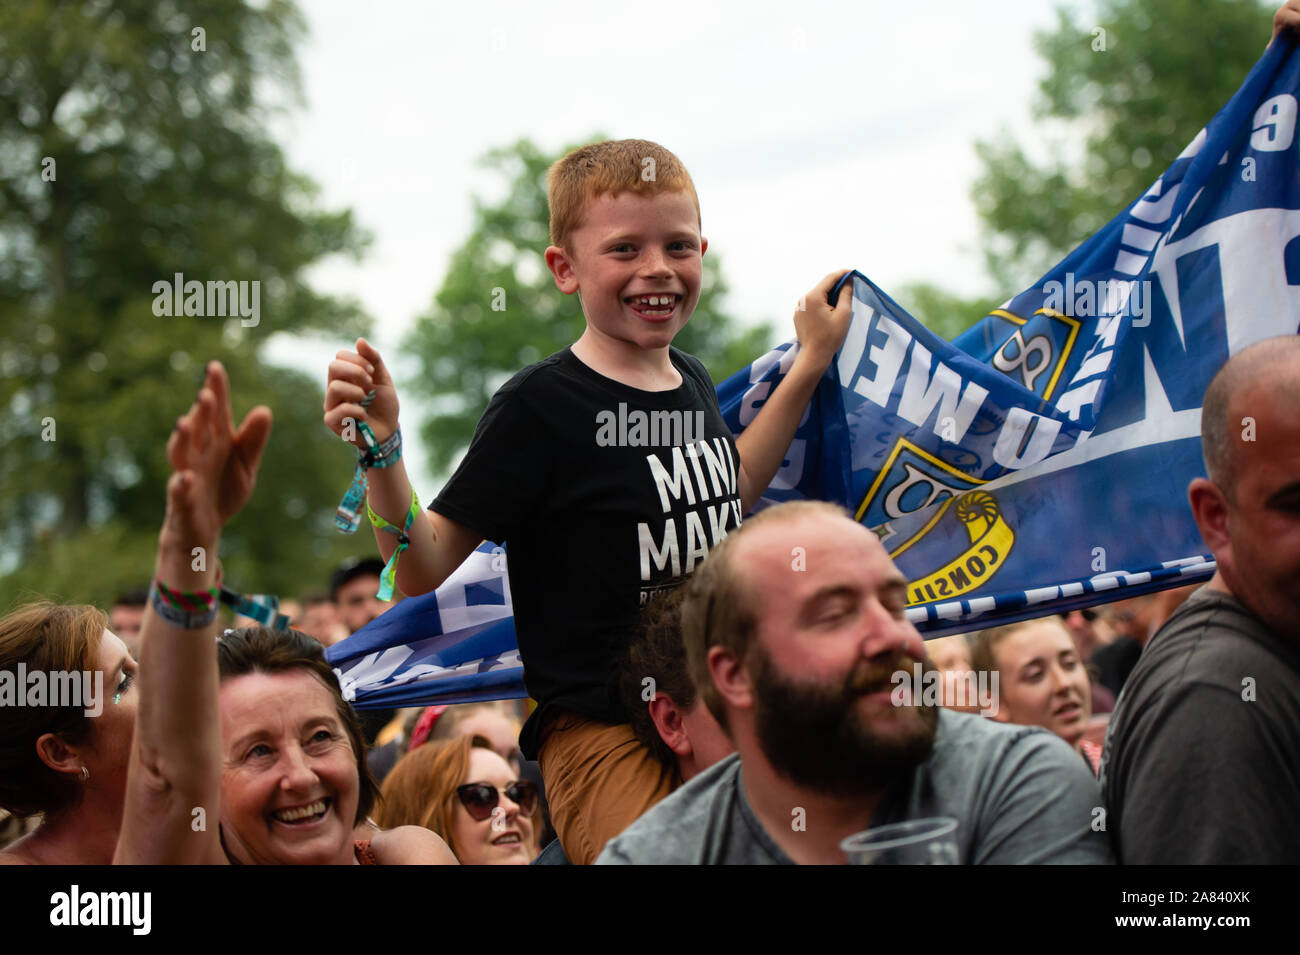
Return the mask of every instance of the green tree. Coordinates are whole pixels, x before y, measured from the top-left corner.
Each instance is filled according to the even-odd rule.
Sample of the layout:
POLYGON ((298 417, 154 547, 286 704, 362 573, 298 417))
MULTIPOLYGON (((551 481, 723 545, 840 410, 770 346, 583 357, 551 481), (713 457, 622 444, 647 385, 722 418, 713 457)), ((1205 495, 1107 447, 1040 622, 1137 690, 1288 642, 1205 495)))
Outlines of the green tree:
POLYGON ((951 341, 1007 298, 968 297, 955 295, 944 290, 936 284, 925 282, 914 282, 901 288, 895 300, 926 327, 941 338, 951 341))
POLYGON ((1036 48, 1049 66, 1034 112, 1045 133, 1037 140, 1049 159, 1036 160, 1019 144, 1004 138, 984 140, 975 146, 985 169, 973 187, 973 197, 984 226, 986 264, 1004 297, 1028 285, 1142 194, 1235 92, 1264 49, 1276 3, 1235 0, 1100 0, 1092 17, 1059 9, 1055 30, 1036 36, 1036 48))
POLYGON ((292 46, 304 27, 293 3, 220 0, 30 0, 0 7, 0 410, 0 572, 0 610, 28 591, 103 603, 120 587, 148 579, 164 499, 166 437, 195 395, 206 359, 221 359, 230 371, 238 416, 258 402, 271 405, 276 419, 255 499, 225 535, 223 554, 230 582, 248 589, 286 593, 322 585, 327 565, 343 553, 370 548, 330 531, 329 520, 351 470, 352 454, 320 425, 321 387, 309 377, 268 366, 258 355, 273 332, 355 334, 367 326, 356 304, 318 295, 302 279, 303 269, 331 253, 359 254, 366 241, 347 212, 315 209, 313 183, 291 170, 263 127, 270 114, 296 102, 299 86, 292 46), (260 283, 258 318, 156 315, 154 283, 171 281, 176 272, 191 280, 260 283))
MULTIPOLYGON (((490 205, 475 197, 474 228, 455 254, 430 311, 419 318, 405 346, 417 358, 419 371, 408 386, 432 402, 432 411, 420 431, 430 450, 430 467, 436 473, 445 473, 468 445, 478 420, 496 389, 520 369, 551 354, 576 340, 586 325, 577 300, 559 293, 542 257, 550 231, 544 178, 550 165, 564 153, 548 155, 527 139, 489 152, 481 163, 500 174, 507 184, 505 198, 490 205)), ((774 345, 770 325, 739 329, 735 320, 720 309, 726 289, 717 256, 711 252, 704 256, 703 291, 695 312, 673 344, 701 359, 717 383, 774 345)))

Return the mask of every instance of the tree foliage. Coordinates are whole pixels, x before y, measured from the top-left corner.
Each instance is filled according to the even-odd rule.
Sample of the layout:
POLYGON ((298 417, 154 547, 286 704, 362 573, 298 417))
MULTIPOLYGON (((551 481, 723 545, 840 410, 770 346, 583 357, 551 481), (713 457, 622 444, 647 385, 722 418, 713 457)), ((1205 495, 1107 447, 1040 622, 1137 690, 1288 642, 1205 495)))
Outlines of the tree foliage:
POLYGON ((942 339, 951 341, 1004 300, 1005 296, 999 299, 960 296, 948 292, 936 284, 924 282, 916 282, 904 286, 895 298, 910 314, 942 339))
MULTIPOLYGON (((445 279, 429 311, 419 318, 405 348, 417 357, 419 371, 409 387, 432 401, 432 411, 420 431, 430 450, 430 467, 436 473, 445 473, 468 445, 478 420, 493 394, 512 374, 576 341, 585 326, 578 300, 559 293, 542 257, 549 235, 545 179, 547 168, 567 150, 551 156, 526 139, 488 153, 481 161, 507 183, 504 198, 494 204, 475 198, 473 232, 454 254, 445 279)), ((673 345, 696 356, 706 365, 715 381, 721 381, 772 346, 772 329, 766 325, 741 330, 719 305, 727 290, 716 253, 704 255, 703 291, 694 314, 673 345)))
POLYGON ((1048 67, 1034 111, 1044 133, 1035 138, 1046 159, 1036 159, 1023 145, 1002 138, 982 141, 975 146, 984 168, 972 194, 985 229, 985 258, 991 276, 1006 295, 1023 288, 1140 196, 1235 92, 1262 53, 1276 4, 1249 0, 1100 0, 1091 19, 1059 8, 1055 30, 1036 37, 1036 47, 1048 67))
POLYGON ((347 212, 316 209, 314 184, 292 170, 263 128, 272 111, 292 103, 299 88, 292 46, 304 27, 296 8, 284 0, 134 0, 30 1, 0 6, 0 356, 0 538, 0 605, 28 591, 105 603, 118 588, 148 580, 164 498, 166 437, 195 395, 206 359, 222 359, 230 372, 238 417, 254 403, 270 404, 276 419, 255 497, 224 535, 227 579, 248 589, 286 593, 323 584, 326 566, 345 552, 369 547, 331 534, 328 521, 350 473, 351 454, 320 425, 320 384, 264 363, 258 353, 273 332, 355 334, 367 326, 356 305, 317 294, 302 279, 303 269, 331 253, 359 254, 366 241, 347 212), (239 317, 155 315, 153 285, 178 273, 186 280, 260 282, 260 314, 255 327, 239 317))

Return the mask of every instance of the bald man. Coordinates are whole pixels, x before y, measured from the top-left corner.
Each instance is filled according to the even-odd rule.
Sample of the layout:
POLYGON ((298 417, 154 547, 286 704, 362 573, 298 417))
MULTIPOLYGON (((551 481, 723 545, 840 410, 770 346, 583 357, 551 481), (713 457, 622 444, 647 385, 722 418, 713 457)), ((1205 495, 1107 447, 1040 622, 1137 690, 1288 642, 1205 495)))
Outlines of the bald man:
POLYGON ((1102 775, 1109 830, 1121 863, 1300 863, 1300 828, 1295 822, 1300 789, 1300 336, 1284 336, 1259 342, 1234 355, 1209 383, 1202 410, 1203 453, 1208 477, 1192 480, 1188 497, 1199 531, 1218 562, 1216 575, 1179 608, 1149 642, 1126 685, 1108 733, 1102 775))
POLYGON ((1061 739, 1037 727, 1015 727, 925 704, 911 688, 915 665, 931 671, 920 635, 905 617, 906 583, 875 535, 837 507, 817 501, 774 506, 747 520, 718 544, 688 583, 682 607, 682 634, 693 683, 711 712, 733 739, 737 752, 700 773, 609 842, 597 862, 608 864, 738 864, 845 863, 841 841, 856 832, 890 823, 946 816, 957 820, 954 861, 966 863, 1105 862, 1112 860, 1106 836, 1091 825, 1101 810, 1097 783, 1078 756, 1061 739))

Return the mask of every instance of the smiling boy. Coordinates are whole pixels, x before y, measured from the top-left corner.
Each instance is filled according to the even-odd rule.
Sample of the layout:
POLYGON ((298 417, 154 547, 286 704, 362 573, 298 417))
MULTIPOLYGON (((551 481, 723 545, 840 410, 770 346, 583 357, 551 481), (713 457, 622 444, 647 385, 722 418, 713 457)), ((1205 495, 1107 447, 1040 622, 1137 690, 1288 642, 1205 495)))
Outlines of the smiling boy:
MULTIPOLYGON (((579 297, 587 328, 573 345, 515 374, 492 398, 460 467, 428 509, 420 513, 401 461, 369 472, 370 506, 383 520, 400 527, 413 511, 409 546, 398 564, 397 586, 411 596, 436 589, 483 539, 507 543, 516 631, 528 692, 539 703, 520 736, 523 754, 540 761, 555 829, 571 861, 592 862, 605 843, 671 790, 674 781, 632 731, 618 694, 618 662, 650 592, 679 584, 757 501, 778 470, 818 381, 844 339, 851 315, 850 294, 829 305, 827 294, 844 272, 831 273, 808 294, 794 317, 800 348, 789 372, 742 435, 734 441, 719 411, 712 381, 700 361, 670 346, 699 301, 705 250, 698 200, 689 174, 675 155, 652 142, 627 140, 591 144, 572 151, 553 166, 547 179, 552 241, 544 256, 560 291, 579 297), (612 417, 630 422, 620 430, 608 427, 612 417)), ((378 351, 359 339, 356 352, 341 351, 330 367, 324 421, 341 435, 347 418, 368 422, 381 443, 398 428, 398 400, 378 351), (367 410, 359 402, 372 389, 376 395, 367 410)), ((396 536, 375 529, 385 559, 394 552, 396 536)))

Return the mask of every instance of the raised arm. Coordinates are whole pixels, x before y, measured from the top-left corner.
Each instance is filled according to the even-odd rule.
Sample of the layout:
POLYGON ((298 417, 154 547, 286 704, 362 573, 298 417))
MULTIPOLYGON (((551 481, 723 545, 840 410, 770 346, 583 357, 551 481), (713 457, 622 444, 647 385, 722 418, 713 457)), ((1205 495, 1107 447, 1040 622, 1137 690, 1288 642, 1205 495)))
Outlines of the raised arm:
POLYGON ((253 409, 236 432, 231 415, 228 380, 223 366, 212 361, 197 400, 177 423, 166 447, 173 473, 167 484, 166 514, 159 539, 154 588, 143 622, 139 680, 140 695, 129 763, 125 808, 114 863, 199 864, 225 861, 218 838, 221 749, 215 615, 205 612, 206 603, 215 607, 221 529, 249 498, 270 429, 271 413, 265 406, 253 409), (170 610, 164 617, 155 609, 156 593, 161 589, 195 595, 193 612, 170 610))
POLYGON ((848 270, 828 274, 806 297, 795 312, 794 321, 799 342, 799 352, 789 372, 766 401, 754 419, 736 440, 740 461, 740 492, 743 510, 748 513, 770 484, 781 466, 804 412, 816 389, 818 382, 843 342, 851 319, 853 290, 846 286, 839 295, 838 303, 833 306, 827 300, 829 292, 848 270))
MULTIPOLYGON (((337 434, 348 438, 359 449, 366 449, 365 439, 359 432, 359 424, 367 423, 381 444, 399 428, 399 406, 395 385, 378 352, 363 339, 358 339, 356 352, 341 350, 330 364, 324 408, 324 423, 337 434), (371 390, 376 395, 367 409, 360 403, 371 390)), ((407 534, 411 542, 397 563, 397 588, 410 597, 437 589, 482 541, 482 537, 463 525, 420 507, 407 534)), ((369 505, 380 518, 400 529, 404 527, 414 494, 402 459, 388 467, 368 469, 369 505)), ((399 545, 397 536, 376 526, 374 533, 382 557, 387 561, 399 545)))

